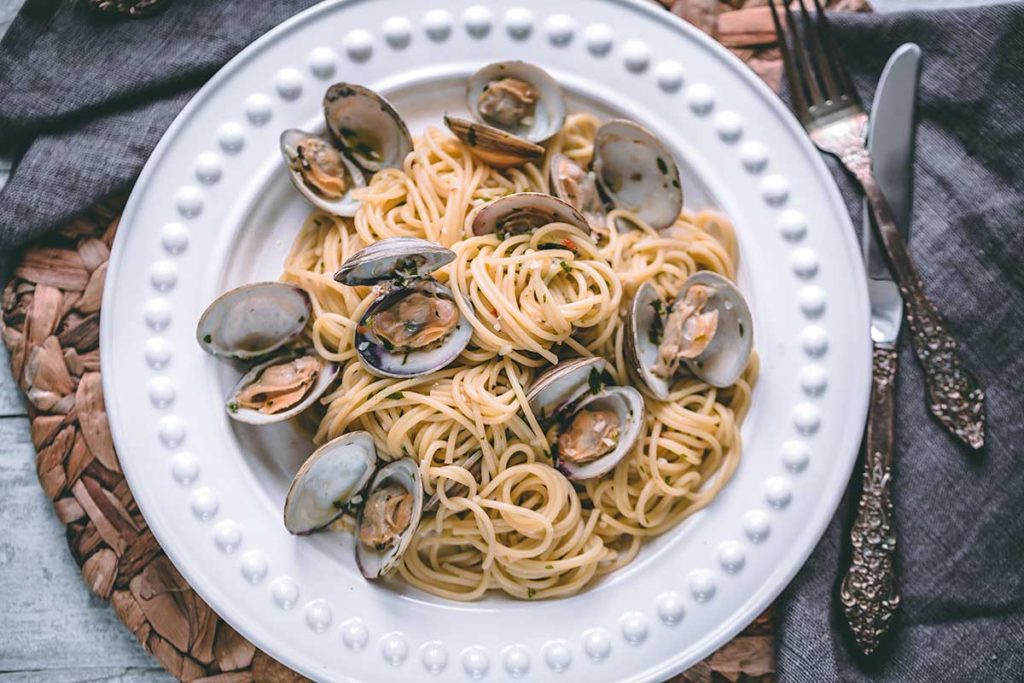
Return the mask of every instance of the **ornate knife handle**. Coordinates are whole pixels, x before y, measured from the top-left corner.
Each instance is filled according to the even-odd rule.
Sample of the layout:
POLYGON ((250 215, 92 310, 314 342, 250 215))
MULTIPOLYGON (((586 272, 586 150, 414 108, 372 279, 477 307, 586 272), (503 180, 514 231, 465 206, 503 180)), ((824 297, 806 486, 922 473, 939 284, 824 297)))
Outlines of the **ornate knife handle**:
POLYGON ((890 344, 875 344, 873 358, 873 378, 868 420, 862 490, 858 506, 858 513, 851 530, 851 563, 841 581, 840 596, 847 621, 858 645, 865 655, 871 655, 877 648, 892 621, 900 602, 899 589, 893 572, 893 560, 896 546, 891 493, 891 474, 894 444, 894 383, 898 359, 896 348, 890 344))
POLYGON ((881 191, 871 169, 869 156, 865 150, 861 153, 849 153, 841 157, 844 164, 860 182, 876 219, 875 224, 903 299, 906 319, 910 328, 912 345, 925 373, 931 411, 947 429, 971 447, 977 450, 983 446, 985 433, 984 391, 962 362, 956 340, 947 329, 941 316, 926 294, 905 242, 899 232, 890 208, 881 191))

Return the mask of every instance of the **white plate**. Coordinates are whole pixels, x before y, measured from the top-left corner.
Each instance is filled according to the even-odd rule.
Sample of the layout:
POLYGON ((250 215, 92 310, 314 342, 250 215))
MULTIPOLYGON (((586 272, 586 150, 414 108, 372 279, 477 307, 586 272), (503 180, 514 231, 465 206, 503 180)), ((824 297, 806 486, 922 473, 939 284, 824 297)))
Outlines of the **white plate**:
POLYGON ((780 102, 743 65, 702 34, 652 4, 622 0, 529 0, 514 8, 496 0, 327 2, 290 20, 257 41, 217 74, 177 118, 150 159, 125 211, 110 263, 102 320, 102 366, 107 409, 126 476, 149 525, 176 566, 218 613, 255 644, 294 669, 317 679, 380 681, 549 679, 556 670, 565 681, 659 680, 686 668, 724 643, 769 604, 802 565, 832 515, 856 458, 869 388, 868 306, 859 252, 841 199, 818 154, 780 102), (684 168, 688 206, 718 205, 735 220, 742 252, 741 283, 752 305, 763 370, 744 430, 744 455, 734 479, 707 510, 644 548, 636 562, 577 597, 529 604, 494 596, 473 604, 449 603, 398 584, 367 584, 353 567, 351 538, 289 536, 280 520, 287 482, 310 446, 287 426, 255 433, 227 420, 221 401, 233 379, 230 369, 203 353, 193 338, 197 317, 215 294, 242 282, 275 277, 308 207, 288 183, 277 149, 277 134, 286 127, 318 125, 320 100, 327 85, 342 78, 378 89, 391 98, 416 133, 446 110, 462 110, 463 78, 485 62, 523 57, 548 69, 571 93, 573 106, 629 116, 653 128, 673 145, 684 168))

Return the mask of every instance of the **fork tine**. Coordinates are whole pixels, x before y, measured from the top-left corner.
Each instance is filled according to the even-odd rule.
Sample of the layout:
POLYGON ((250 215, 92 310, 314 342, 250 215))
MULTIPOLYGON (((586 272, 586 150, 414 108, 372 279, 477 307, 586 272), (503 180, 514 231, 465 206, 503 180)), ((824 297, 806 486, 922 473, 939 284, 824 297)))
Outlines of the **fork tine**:
POLYGON ((841 94, 837 84, 834 68, 823 46, 819 30, 822 14, 818 13, 818 22, 813 21, 808 11, 804 0, 798 0, 802 22, 806 40, 813 54, 812 69, 820 81, 820 85, 826 99, 834 101, 838 100, 841 94))
POLYGON ((826 99, 823 95, 816 78, 813 68, 809 62, 804 43, 805 38, 797 27, 797 21, 787 0, 780 0, 783 4, 784 11, 786 18, 786 29, 791 36, 796 63, 803 74, 808 91, 810 108, 824 104, 826 99))
POLYGON ((819 33, 825 46, 829 61, 837 76, 838 86, 841 90, 839 96, 846 96, 859 105, 860 100, 844 61, 838 50, 837 43, 831 35, 830 26, 825 12, 819 0, 813 0, 817 17, 819 33))
POLYGON ((787 38, 787 34, 781 23, 776 6, 776 0, 768 1, 781 54, 786 78, 790 85, 790 93, 794 109, 801 119, 806 119, 809 113, 808 100, 805 84, 798 74, 794 60, 793 51, 800 50, 798 45, 791 49, 787 38))

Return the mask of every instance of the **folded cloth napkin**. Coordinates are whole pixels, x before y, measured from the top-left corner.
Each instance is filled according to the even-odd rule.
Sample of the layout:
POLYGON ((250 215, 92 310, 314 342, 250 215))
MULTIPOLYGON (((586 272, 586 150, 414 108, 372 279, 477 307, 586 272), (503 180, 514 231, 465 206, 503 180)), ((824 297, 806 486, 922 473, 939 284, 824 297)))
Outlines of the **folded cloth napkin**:
MULTIPOLYGON (((1019 386, 1024 376, 1024 183, 1024 5, 1002 5, 978 9, 882 15, 836 15, 833 26, 866 102, 888 55, 905 40, 923 47, 912 247, 928 289, 964 347, 967 362, 988 390, 988 438, 984 453, 971 454, 943 430, 925 408, 923 376, 904 339, 899 381, 895 497, 903 603, 888 648, 869 663, 851 657, 835 595, 841 549, 852 509, 844 504, 809 562, 778 604, 777 673, 780 681, 877 680, 902 681, 1024 681, 1024 513, 1024 395, 1019 386)), ((51 0, 29 0, 0 47, 0 139, 29 142, 12 178, 0 193, 0 248, 18 244, 49 229, 100 198, 129 186, 165 128, 199 85, 248 42, 313 1, 177 0, 155 17, 134 21, 101 19, 86 13, 81 4, 51 0)), ((832 167, 859 226, 860 201, 836 165, 832 167)))
MULTIPOLYGON (((961 343, 967 363, 987 390, 987 435, 985 451, 975 454, 946 432, 925 408, 923 375, 904 331, 897 385, 896 459, 893 489, 898 543, 897 568, 903 601, 886 648, 869 662, 855 659, 837 595, 838 576, 859 487, 857 480, 816 550, 777 605, 777 670, 779 682, 890 681, 905 683, 1024 681, 1024 391, 1024 142, 1024 3, 972 9, 876 15, 832 15, 832 24, 863 101, 870 102, 881 70, 892 51, 906 41, 922 47, 911 247, 927 290, 961 343)), ((859 229, 861 205, 850 182, 833 162, 832 167, 859 229)))

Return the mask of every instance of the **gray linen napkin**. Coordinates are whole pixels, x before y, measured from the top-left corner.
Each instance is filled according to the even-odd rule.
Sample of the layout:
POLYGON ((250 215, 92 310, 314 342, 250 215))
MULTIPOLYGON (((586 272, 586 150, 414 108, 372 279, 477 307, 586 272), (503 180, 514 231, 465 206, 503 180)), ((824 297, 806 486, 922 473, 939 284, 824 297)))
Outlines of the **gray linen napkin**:
MULTIPOLYGON (((1019 386, 1024 378, 1024 182, 1024 5, 1001 5, 982 9, 834 17, 835 29, 866 102, 889 53, 910 39, 924 48, 912 247, 929 291, 963 344, 969 365, 988 390, 988 446, 981 455, 970 454, 940 428, 925 408, 923 378, 905 342, 899 380, 898 455, 895 490, 903 605, 890 647, 872 663, 851 659, 834 594, 840 550, 851 510, 844 504, 812 557, 779 603, 777 650, 779 680, 1024 681, 1024 504, 1024 394, 1019 386)), ((248 42, 313 1, 177 0, 155 17, 134 21, 97 19, 73 2, 29 0, 0 47, 0 141, 23 141, 26 151, 9 184, 0 191, 0 249, 37 236, 104 196, 129 187, 165 128, 199 85, 248 42)), ((859 202, 842 172, 832 167, 859 226, 859 202)))
MULTIPOLYGON (((881 70, 892 51, 906 41, 916 42, 923 48, 911 247, 927 289, 962 344, 967 363, 987 390, 988 439, 984 452, 975 455, 942 429, 925 408, 923 376, 904 332, 897 386, 897 453, 894 486, 898 548, 897 558, 903 601, 886 649, 869 662, 854 657, 837 597, 838 572, 860 482, 856 482, 813 555, 778 604, 777 670, 779 682, 844 680, 917 682, 1024 681, 1024 372, 1024 84, 1024 5, 1014 4, 975 9, 880 15, 833 15, 834 32, 852 68, 861 98, 870 103, 881 70)), ((831 166, 860 227, 860 201, 836 163, 831 166)))

